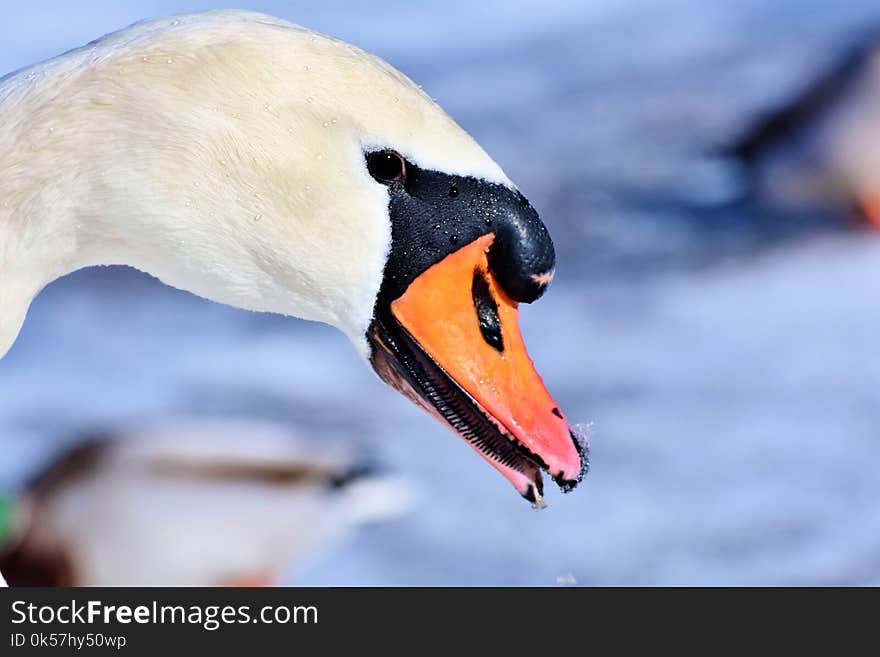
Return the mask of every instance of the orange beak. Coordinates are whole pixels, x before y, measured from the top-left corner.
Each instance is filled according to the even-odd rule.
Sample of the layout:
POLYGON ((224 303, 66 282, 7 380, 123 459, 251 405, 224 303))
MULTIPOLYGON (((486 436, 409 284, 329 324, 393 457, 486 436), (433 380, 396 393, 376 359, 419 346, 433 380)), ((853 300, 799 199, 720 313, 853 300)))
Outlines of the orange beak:
POLYGON ((452 253, 416 277, 402 295, 390 304, 390 313, 402 329, 400 340, 420 352, 416 357, 424 374, 408 378, 410 386, 388 381, 450 425, 512 483, 520 493, 536 505, 543 505, 540 469, 547 470, 566 493, 580 481, 587 467, 586 447, 576 440, 559 408, 546 389, 527 352, 518 325, 518 306, 500 288, 490 271, 487 255, 495 235, 487 234, 452 253))

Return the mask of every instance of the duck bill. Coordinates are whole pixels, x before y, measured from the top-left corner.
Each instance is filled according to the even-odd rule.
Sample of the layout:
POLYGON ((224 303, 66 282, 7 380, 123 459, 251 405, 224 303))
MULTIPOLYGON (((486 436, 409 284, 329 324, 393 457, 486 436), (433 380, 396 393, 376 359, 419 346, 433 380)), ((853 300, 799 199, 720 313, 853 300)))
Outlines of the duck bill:
POLYGON ((518 326, 518 305, 506 296, 491 274, 487 256, 494 237, 490 233, 455 251, 417 276, 374 325, 379 349, 374 349, 374 365, 380 376, 438 418, 448 424, 513 484, 520 494, 537 506, 543 506, 541 470, 546 470, 566 493, 579 483, 587 468, 586 448, 573 436, 561 410, 547 391, 528 354, 518 326))

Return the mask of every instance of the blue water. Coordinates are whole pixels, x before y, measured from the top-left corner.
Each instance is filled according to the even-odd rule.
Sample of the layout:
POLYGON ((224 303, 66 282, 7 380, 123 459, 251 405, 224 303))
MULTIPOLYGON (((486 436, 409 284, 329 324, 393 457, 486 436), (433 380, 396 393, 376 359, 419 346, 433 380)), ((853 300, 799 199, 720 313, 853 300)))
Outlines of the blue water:
MULTIPOLYGON (((878 355, 880 238, 831 228, 775 231, 773 214, 758 208, 717 209, 736 191, 737 178, 705 157, 761 113, 799 87, 854 36, 880 20, 876 2, 634 2, 370 3, 239 2, 235 6, 267 11, 372 49, 416 79, 492 153, 540 211, 560 246, 558 276, 546 298, 523 311, 525 337, 543 377, 570 419, 593 422, 593 469, 579 490, 565 497, 550 491, 547 511, 533 512, 471 449, 376 380, 343 338, 328 327, 217 306, 121 268, 81 272, 53 284, 36 300, 17 344, 0 365, 0 484, 15 485, 54 450, 85 429, 110 423, 126 426, 180 412, 265 417, 298 424, 318 438, 331 434, 365 442, 387 466, 410 475, 422 488, 422 505, 403 519, 366 530, 354 542, 289 580, 293 584, 556 584, 559 578, 581 584, 880 584, 880 476, 880 359, 878 355)), ((75 12, 60 0, 4 9, 0 27, 0 70, 5 72, 75 46, 140 18, 208 7, 178 2, 78 2, 75 12)))

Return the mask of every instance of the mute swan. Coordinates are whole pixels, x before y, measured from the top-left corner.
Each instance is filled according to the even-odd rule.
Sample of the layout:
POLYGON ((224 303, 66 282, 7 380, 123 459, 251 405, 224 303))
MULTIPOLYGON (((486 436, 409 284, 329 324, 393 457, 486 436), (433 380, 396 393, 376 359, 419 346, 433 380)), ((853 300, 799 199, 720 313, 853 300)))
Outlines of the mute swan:
POLYGON ((846 213, 855 206, 872 224, 880 227, 880 35, 875 33, 858 44, 830 70, 809 84, 800 94, 756 122, 728 151, 747 165, 757 194, 780 204, 797 208, 814 204, 835 206, 846 213))
POLYGON ((567 492, 582 479, 588 456, 532 365, 518 329, 518 303, 536 301, 552 278, 555 262, 553 243, 534 209, 488 155, 414 83, 380 59, 350 45, 269 16, 221 10, 140 23, 48 61, 6 76, 0 85, 0 356, 13 344, 32 298, 53 279, 89 265, 126 264, 151 274, 170 285, 229 305, 325 322, 341 329, 381 378, 456 431, 535 505, 542 505, 542 468, 567 492))
POLYGON ((403 480, 372 473, 340 446, 317 446, 273 424, 258 422, 193 420, 165 424, 133 433, 85 441, 62 455, 33 480, 16 504, 17 514, 6 552, 0 535, 0 567, 12 585, 61 585, 90 586, 177 585, 199 586, 272 584, 288 563, 298 567, 333 548, 363 524, 397 516, 411 506, 412 490, 403 480))

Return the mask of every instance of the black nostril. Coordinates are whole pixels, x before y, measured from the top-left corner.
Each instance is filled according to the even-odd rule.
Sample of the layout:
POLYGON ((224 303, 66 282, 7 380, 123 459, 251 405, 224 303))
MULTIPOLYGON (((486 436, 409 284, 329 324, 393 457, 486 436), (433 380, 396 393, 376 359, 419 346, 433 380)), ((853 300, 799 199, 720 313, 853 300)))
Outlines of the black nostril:
POLYGON ((504 345, 501 324, 498 312, 498 306, 490 291, 488 282, 481 270, 475 269, 472 284, 472 297, 481 334, 485 342, 499 352, 504 352, 504 345))

